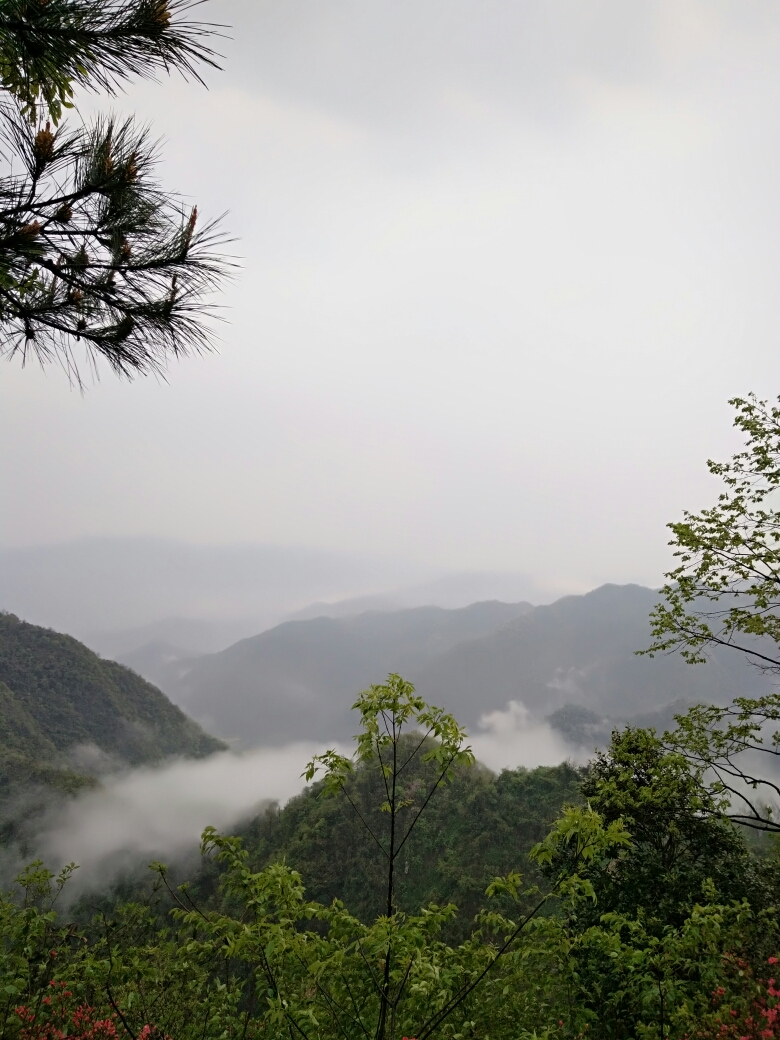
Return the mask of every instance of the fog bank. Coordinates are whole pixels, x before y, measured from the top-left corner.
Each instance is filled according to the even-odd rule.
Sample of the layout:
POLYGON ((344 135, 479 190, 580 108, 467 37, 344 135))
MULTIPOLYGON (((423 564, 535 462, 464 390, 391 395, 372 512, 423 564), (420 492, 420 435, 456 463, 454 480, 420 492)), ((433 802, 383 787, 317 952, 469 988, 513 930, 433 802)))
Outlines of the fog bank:
POLYGON ((154 859, 174 859, 193 851, 204 828, 211 825, 223 831, 257 812, 265 802, 286 802, 303 788, 302 772, 311 756, 325 749, 325 745, 298 743, 283 747, 262 749, 242 755, 226 752, 201 760, 179 760, 157 768, 141 768, 104 779, 102 788, 79 797, 58 808, 43 823, 39 849, 47 864, 78 863, 79 867, 76 885, 107 884, 113 875, 154 859))
POLYGON ((474 735, 470 741, 478 760, 498 773, 501 769, 522 766, 529 768, 546 765, 554 765, 568 759, 584 760, 588 757, 585 749, 573 747, 545 721, 535 719, 521 702, 512 699, 505 708, 484 714, 479 721, 480 732, 474 735))

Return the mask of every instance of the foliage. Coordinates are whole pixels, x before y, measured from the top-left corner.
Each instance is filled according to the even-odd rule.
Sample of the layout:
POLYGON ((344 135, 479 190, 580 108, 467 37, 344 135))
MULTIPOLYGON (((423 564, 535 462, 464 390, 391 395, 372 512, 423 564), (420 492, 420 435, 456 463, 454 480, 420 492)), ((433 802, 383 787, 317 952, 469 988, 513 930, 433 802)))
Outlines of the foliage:
POLYGON ((158 71, 173 68, 197 77, 196 65, 202 63, 216 67, 213 53, 202 41, 207 34, 205 26, 181 21, 178 17, 194 5, 180 1, 164 2, 157 0, 59 0, 5 0, 0 11, 0 84, 19 102, 25 115, 36 117, 40 105, 56 125, 64 108, 71 108, 74 86, 111 91, 119 82, 132 76, 151 77, 158 71))
POLYGON ((156 183, 152 171, 157 158, 146 131, 125 120, 99 119, 88 129, 69 134, 46 125, 38 130, 21 120, 7 127, 22 172, 0 179, 0 332, 8 352, 32 353, 43 363, 60 356, 77 375, 68 341, 81 341, 93 355, 101 354, 120 375, 160 368, 167 357, 201 349, 208 345, 203 298, 219 281, 220 263, 213 249, 217 241, 213 224, 197 230, 197 208, 187 212, 156 183))
POLYGON ((100 920, 98 931, 90 938, 71 927, 58 927, 54 905, 72 869, 68 868, 57 880, 37 862, 18 878, 22 900, 7 897, 0 902, 0 1037, 56 1037, 58 1029, 72 1036, 72 1026, 82 1031, 83 1037, 106 1038, 119 1034, 137 1040, 177 1035, 218 1039, 247 1034, 237 1026, 236 987, 214 976, 215 959, 206 947, 196 948, 181 935, 175 937, 158 923, 144 906, 124 906, 112 921, 100 920))
POLYGON ((742 835, 723 816, 723 797, 709 790, 702 782, 702 767, 692 766, 679 751, 669 749, 653 731, 629 728, 613 734, 609 747, 592 761, 583 784, 583 793, 607 823, 621 818, 633 836, 631 854, 620 858, 597 880, 598 912, 642 912, 665 924, 680 925, 700 898, 704 883, 713 885, 720 903, 749 900, 754 909, 765 909, 773 904, 780 879, 772 862, 758 860, 750 852, 742 835))
MULTIPOLYGON (((429 903, 458 905, 459 913, 442 927, 448 941, 461 940, 473 930, 473 919, 482 904, 486 887, 495 876, 507 874, 525 861, 532 848, 544 838, 563 804, 581 802, 580 771, 565 763, 555 767, 506 770, 496 777, 477 764, 456 769, 452 782, 441 786, 416 825, 401 854, 395 879, 395 898, 399 909, 408 914, 429 903)), ((383 912, 382 863, 375 844, 347 798, 323 798, 317 783, 280 809, 271 805, 241 831, 252 869, 258 871, 272 862, 286 862, 305 879, 309 898, 328 904, 338 898, 364 923, 383 912)), ((389 818, 377 808, 382 802, 382 783, 374 761, 357 765, 346 786, 350 798, 384 843, 388 839, 389 818)), ((429 789, 435 778, 433 762, 421 763, 419 753, 408 765, 403 776, 408 789, 417 792, 429 789)), ((208 863, 191 885, 199 901, 210 901, 220 875, 208 863)), ((543 876, 534 863, 527 863, 526 876, 530 885, 543 883, 543 876)), ((410 735, 401 739, 400 746, 411 751, 418 742, 410 735)), ((406 827, 414 808, 408 805, 398 813, 406 827)))
MULTIPOLYGON (((780 481, 780 408, 752 395, 729 402, 738 410, 733 424, 745 434, 747 446, 727 463, 707 462, 710 472, 725 484, 716 505, 697 514, 685 512, 683 521, 670 524, 678 566, 669 572, 662 592, 664 599, 651 613, 653 641, 646 654, 677 651, 691 664, 705 663, 711 648, 721 646, 740 652, 764 671, 780 671, 780 514, 772 499, 780 481)), ((712 797, 730 800, 732 819, 760 830, 780 831, 771 806, 780 790, 771 777, 773 763, 780 754, 780 734, 771 732, 771 725, 780 719, 780 694, 773 693, 758 698, 738 697, 728 706, 698 705, 677 718, 677 730, 670 738, 671 747, 685 755, 699 775, 708 772, 712 797)))
POLYGON ((707 773, 709 791, 733 821, 760 831, 780 833, 780 822, 776 814, 776 801, 780 794, 780 787, 773 775, 772 765, 780 756, 780 732, 769 729, 780 717, 780 694, 771 694, 761 698, 737 697, 729 706, 695 705, 683 714, 676 716, 677 729, 666 737, 670 745, 684 754, 700 775, 707 773))
MULTIPOLYGON (((426 1038, 436 1032, 455 1037, 489 1019, 491 1009, 479 1000, 480 986, 502 967, 523 932, 551 895, 539 895, 531 911, 512 919, 487 908, 478 915, 478 929, 464 942, 453 948, 440 940, 441 929, 457 908, 431 905, 410 916, 397 911, 381 915, 372 925, 363 924, 336 900, 330 907, 306 900, 300 876, 284 864, 275 864, 256 874, 247 868, 247 855, 238 839, 223 838, 208 830, 205 836, 205 850, 214 850, 227 869, 224 888, 242 904, 240 917, 219 913, 205 914, 182 904, 176 915, 187 928, 204 930, 225 954, 253 967, 257 999, 265 998, 264 1026, 275 1033, 291 1030, 303 1036, 365 1035, 426 1038)), ((565 847, 574 866, 591 862, 627 839, 619 823, 603 829, 596 813, 572 806, 534 854, 543 862, 565 847)), ((516 900, 523 886, 519 873, 494 879, 486 894, 490 897, 503 893, 516 900)), ((553 889, 573 898, 590 887, 568 870, 556 880, 553 889)))
POLYGON ((701 899, 678 926, 666 925, 660 929, 643 915, 604 914, 598 923, 582 929, 574 918, 551 923, 559 928, 558 942, 560 983, 570 994, 566 1017, 573 1035, 590 1034, 605 1040, 628 1040, 635 1037, 684 1039, 693 1035, 708 1020, 722 1022, 724 1016, 749 1007, 756 990, 741 972, 734 973, 735 949, 741 950, 769 932, 776 943, 777 931, 772 917, 755 918, 747 904, 718 904, 713 888, 705 888, 701 899))
MULTIPOLYGON (((774 978, 757 977, 751 965, 745 959, 728 954, 724 959, 725 972, 720 984, 712 991, 711 1000, 712 1008, 702 1012, 690 1036, 690 1040, 708 1040, 718 1038, 741 1040, 770 1040, 780 1036, 780 992, 774 978)), ((769 956, 761 974, 771 974, 779 960, 776 956, 769 956)))
POLYGON ((745 1008, 753 998, 744 974, 732 972, 735 956, 755 968, 776 951, 779 936, 775 905, 780 879, 775 861, 756 858, 740 832, 720 814, 720 799, 702 784, 701 772, 649 730, 628 729, 613 734, 610 746, 591 763, 582 790, 605 823, 620 819, 631 833, 631 844, 612 858, 580 873, 592 884, 594 901, 570 908, 548 922, 561 952, 558 970, 571 995, 570 1020, 602 1037, 688 1037, 704 1022, 730 1010, 745 1008), (721 988, 716 1010, 711 996, 721 988))
POLYGON ((182 18, 193 5, 185 0, 4 0, 0 9, 0 115, 11 171, 0 179, 0 350, 45 362, 58 359, 79 379, 73 344, 81 342, 91 362, 102 356, 120 375, 162 369, 167 359, 209 345, 207 297, 226 271, 215 249, 220 240, 214 224, 197 229, 197 212, 160 187, 154 178, 155 150, 145 129, 107 117, 71 132, 58 125, 64 108, 72 108, 75 87, 110 90, 133 75, 149 76, 174 69, 195 76, 198 64, 215 65, 213 54, 204 41, 210 28, 182 18))
MULTIPOLYGON (((364 726, 353 760, 329 752, 309 764, 308 775, 323 767, 327 775, 278 827, 316 831, 340 803, 350 810, 354 834, 365 830, 382 872, 366 873, 365 884, 381 883, 378 914, 358 916, 338 898, 325 902, 310 898, 299 870, 268 854, 257 870, 241 838, 205 831, 202 851, 217 866, 221 895, 211 899, 203 886, 172 888, 167 868, 157 863, 154 872, 176 905, 168 919, 161 919, 150 901, 112 907, 84 931, 58 925, 52 904, 62 883, 36 864, 21 877, 22 897, 0 899, 0 1035, 25 1040, 140 1038, 338 1040, 441 1036, 456 1040, 598 1037, 602 1040, 689 1040, 718 1037, 767 1038, 778 1035, 778 987, 767 969, 777 962, 776 866, 754 857, 685 756, 670 750, 649 730, 619 732, 582 779, 589 804, 565 805, 530 857, 541 885, 527 884, 515 866, 492 878, 472 924, 449 942, 459 912, 451 902, 411 906, 412 891, 403 888, 398 867, 435 806, 476 776, 474 807, 503 779, 526 781, 530 774, 492 779, 474 765, 462 731, 453 718, 424 704, 410 685, 395 675, 357 700, 364 726)), ((341 831, 332 827, 319 837, 337 860, 345 848, 327 843, 341 831)))
POLYGON ((735 649, 771 670, 780 670, 780 623, 778 585, 780 570, 780 511, 772 507, 772 497, 780 482, 780 409, 751 395, 747 399, 735 398, 730 402, 738 412, 733 424, 746 435, 746 448, 726 463, 707 462, 711 474, 721 478, 725 487, 714 506, 695 515, 685 510, 683 521, 669 524, 679 565, 666 575, 667 582, 662 591, 665 600, 651 614, 653 642, 647 653, 677 650, 691 663, 704 662, 708 648, 717 645, 735 649))

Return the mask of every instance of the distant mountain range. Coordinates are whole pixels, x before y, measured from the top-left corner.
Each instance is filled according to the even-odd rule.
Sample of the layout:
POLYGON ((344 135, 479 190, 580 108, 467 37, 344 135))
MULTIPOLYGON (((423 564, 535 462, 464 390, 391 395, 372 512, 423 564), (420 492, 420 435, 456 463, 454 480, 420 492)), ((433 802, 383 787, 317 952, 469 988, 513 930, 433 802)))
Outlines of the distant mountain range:
MULTIPOLYGON (((565 597, 547 606, 489 601, 452 610, 433 606, 365 611, 344 616, 323 616, 286 622, 225 649, 194 657, 173 645, 150 643, 115 661, 103 659, 74 638, 0 614, 0 798, 9 783, 25 774, 67 788, 81 782, 78 778, 175 756, 202 756, 225 746, 209 732, 237 748, 277 745, 297 740, 339 740, 352 736, 356 721, 349 715, 357 693, 394 670, 413 681, 424 698, 450 710, 475 734, 483 716, 507 710, 509 702, 522 702, 533 722, 548 719, 570 745, 591 747, 606 737, 613 722, 635 720, 637 723, 667 723, 672 707, 696 700, 721 702, 740 694, 770 690, 770 679, 750 667, 738 653, 717 653, 708 665, 688 666, 677 655, 649 659, 634 653, 650 643, 648 615, 658 595, 645 587, 607 585, 581 596, 565 597)), ((338 615, 346 608, 338 604, 328 608, 338 615)), ((521 716, 507 714, 507 725, 521 716)))
POLYGON ((767 692, 770 682, 735 653, 717 653, 708 665, 689 666, 677 656, 637 657, 634 652, 650 644, 649 615, 658 595, 645 587, 607 585, 581 596, 569 596, 545 606, 486 602, 451 610, 435 607, 376 611, 287 622, 214 654, 187 658, 170 645, 150 644, 121 659, 148 677, 208 730, 242 748, 301 739, 338 739, 350 736, 356 726, 348 710, 360 690, 396 671, 415 682, 423 697, 450 710, 473 731, 484 714, 505 709, 509 701, 521 701, 537 719, 547 717, 574 742, 578 732, 605 733, 614 720, 666 723, 672 705, 698 700, 721 702, 741 693, 767 692))
POLYGON ((452 608, 487 599, 549 601, 554 596, 522 574, 481 572, 449 574, 414 561, 272 545, 198 545, 158 538, 88 538, 62 544, 0 549, 0 607, 32 622, 72 634, 106 657, 126 654, 150 642, 168 643, 191 655, 218 651, 243 638, 256 634, 296 615, 312 617, 338 608, 350 614, 371 609, 394 610, 431 604, 452 608))

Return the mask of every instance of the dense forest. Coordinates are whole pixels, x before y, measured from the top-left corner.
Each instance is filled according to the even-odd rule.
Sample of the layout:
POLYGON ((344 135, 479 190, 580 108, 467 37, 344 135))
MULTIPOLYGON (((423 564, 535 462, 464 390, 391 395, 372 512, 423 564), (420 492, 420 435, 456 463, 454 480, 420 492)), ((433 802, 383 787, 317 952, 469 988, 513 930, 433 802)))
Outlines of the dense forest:
MULTIPOLYGON (((455 769, 450 783, 438 789, 404 847, 395 883, 394 903, 402 913, 413 913, 422 906, 455 904, 459 913, 445 928, 448 939, 465 938, 483 901, 485 890, 495 876, 507 874, 520 865, 539 884, 543 877, 527 859, 532 848, 545 838, 564 804, 582 804, 582 771, 564 763, 557 767, 505 770, 498 776, 476 763, 455 769)), ((388 816, 382 809, 382 779, 373 762, 358 767, 348 786, 349 798, 325 798, 321 782, 311 785, 282 809, 272 804, 237 833, 247 851, 251 868, 257 872, 282 861, 305 880, 308 897, 329 906, 335 899, 343 902, 362 921, 369 923, 383 912, 383 862, 372 834, 387 840, 388 816)), ((191 879, 188 890, 198 904, 217 905, 221 872, 214 863, 206 860, 200 873, 191 879)), ((413 792, 429 791, 436 779, 433 763, 423 761, 424 748, 411 759, 405 773, 405 790, 413 792)), ((400 741, 399 751, 408 757, 418 742, 410 735, 400 741)), ((416 800, 397 813, 402 827, 414 811, 416 800)))

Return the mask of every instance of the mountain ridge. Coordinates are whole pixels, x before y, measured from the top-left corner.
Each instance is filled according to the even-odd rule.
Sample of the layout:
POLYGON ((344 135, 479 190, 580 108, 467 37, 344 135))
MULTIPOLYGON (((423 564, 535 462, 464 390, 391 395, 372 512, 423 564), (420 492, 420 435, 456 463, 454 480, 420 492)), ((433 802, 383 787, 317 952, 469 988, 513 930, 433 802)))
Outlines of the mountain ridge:
POLYGON ((568 705, 578 705, 615 720, 656 714, 671 704, 697 700, 724 701, 741 692, 766 692, 767 682, 735 655, 714 654, 710 666, 688 666, 679 657, 639 658, 635 652, 650 644, 649 612, 657 601, 659 592, 639 585, 608 585, 579 596, 566 596, 548 605, 486 603, 453 610, 431 607, 289 621, 214 654, 175 661, 158 680, 168 695, 211 730, 243 747, 311 738, 340 739, 352 733, 349 707, 359 691, 396 670, 415 683, 425 699, 445 707, 473 731, 484 714, 504 710, 511 700, 521 701, 539 720, 568 705))

